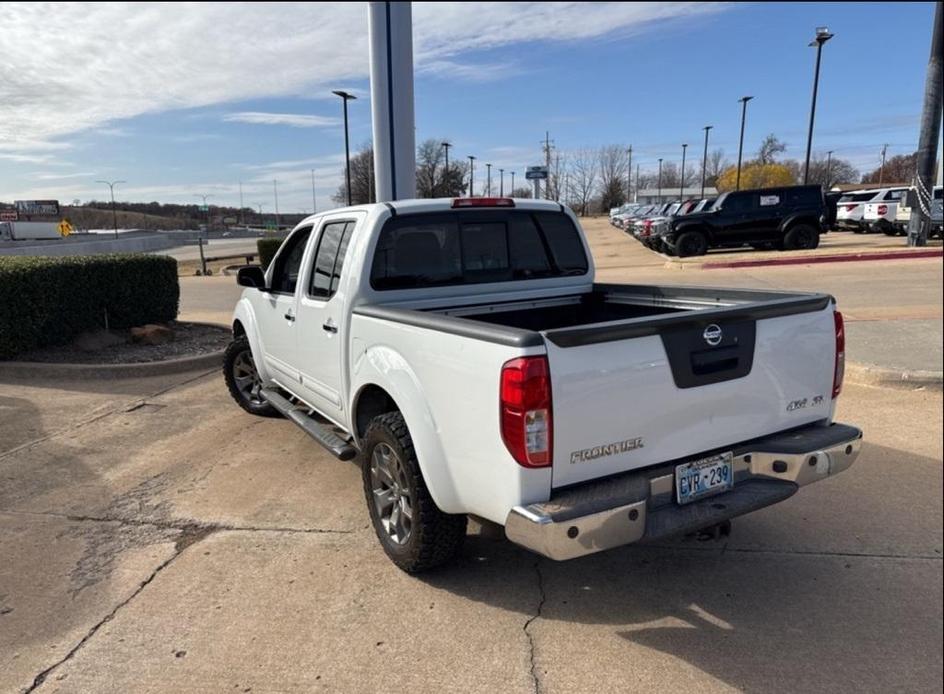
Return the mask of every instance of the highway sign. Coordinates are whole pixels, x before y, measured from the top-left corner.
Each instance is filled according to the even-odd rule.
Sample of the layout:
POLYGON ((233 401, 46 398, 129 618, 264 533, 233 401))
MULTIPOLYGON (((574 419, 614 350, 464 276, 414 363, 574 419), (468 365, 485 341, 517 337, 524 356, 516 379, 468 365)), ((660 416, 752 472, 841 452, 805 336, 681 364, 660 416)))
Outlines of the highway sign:
POLYGON ((548 166, 528 166, 526 172, 526 179, 531 180, 542 180, 548 178, 548 166))

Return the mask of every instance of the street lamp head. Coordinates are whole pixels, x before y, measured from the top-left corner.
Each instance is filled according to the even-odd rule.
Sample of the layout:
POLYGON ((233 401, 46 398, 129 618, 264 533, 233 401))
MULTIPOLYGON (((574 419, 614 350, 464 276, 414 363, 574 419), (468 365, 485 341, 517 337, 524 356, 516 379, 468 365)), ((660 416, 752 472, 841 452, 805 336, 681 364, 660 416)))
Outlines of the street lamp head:
POLYGON ((751 96, 743 96, 737 101, 745 103, 753 99, 755 97, 751 96))
POLYGON ((823 44, 834 36, 834 34, 830 33, 827 26, 820 26, 816 28, 815 38, 810 42, 809 46, 812 47, 823 44))
POLYGON ((705 125, 703 129, 707 131, 711 129, 713 129, 714 126, 712 125, 707 125, 706 127, 705 125))
POLYGON ((352 94, 342 90, 333 90, 332 93, 340 97, 345 100, 355 100, 358 98, 352 94))

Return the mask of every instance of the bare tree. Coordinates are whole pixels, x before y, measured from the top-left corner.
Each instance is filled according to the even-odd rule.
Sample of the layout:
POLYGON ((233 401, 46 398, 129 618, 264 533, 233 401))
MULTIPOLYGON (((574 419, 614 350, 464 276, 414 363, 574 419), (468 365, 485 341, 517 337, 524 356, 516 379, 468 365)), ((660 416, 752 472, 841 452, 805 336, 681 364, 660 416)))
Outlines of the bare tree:
POLYGON ((601 147, 598 152, 598 156, 600 171, 600 185, 601 207, 605 210, 622 205, 625 201, 625 187, 627 160, 627 153, 625 148, 620 145, 611 144, 601 147))
POLYGON ((884 182, 903 183, 910 183, 916 175, 918 152, 908 155, 899 155, 893 156, 886 161, 883 174, 880 166, 862 176, 862 183, 877 183, 880 179, 884 182))
POLYGON ((598 165, 596 152, 590 149, 580 149, 572 153, 571 157, 570 176, 571 192, 580 215, 585 216, 589 212, 591 200, 596 192, 598 179, 598 165))
POLYGON ((718 178, 724 170, 731 166, 724 156, 724 150, 719 148, 711 151, 708 155, 708 160, 706 172, 706 185, 715 186, 718 178))
POLYGON ((774 163, 776 155, 782 153, 786 150, 786 144, 782 142, 771 132, 764 138, 758 151, 758 161, 763 164, 767 164, 774 163))
POLYGON ((444 150, 441 144, 442 140, 428 139, 418 144, 416 159, 416 190, 418 198, 429 198, 440 197, 441 180, 444 169, 444 150))
MULTIPOLYGON (((366 142, 351 158, 351 186, 352 190, 351 201, 353 205, 364 204, 375 201, 374 180, 374 166, 372 145, 366 142)), ((337 192, 331 197, 335 202, 347 204, 347 192, 344 169, 341 171, 342 181, 337 192)))
POLYGON ((531 198, 533 193, 532 189, 525 187, 518 187, 511 191, 511 197, 516 198, 520 198, 527 199, 531 198))

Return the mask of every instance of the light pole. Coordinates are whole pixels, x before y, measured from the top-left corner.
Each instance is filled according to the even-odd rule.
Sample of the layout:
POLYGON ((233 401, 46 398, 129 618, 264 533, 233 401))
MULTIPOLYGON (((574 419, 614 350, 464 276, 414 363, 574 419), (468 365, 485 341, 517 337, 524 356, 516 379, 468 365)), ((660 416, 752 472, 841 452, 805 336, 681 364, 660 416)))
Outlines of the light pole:
POLYGON ((203 202, 204 211, 206 212, 206 231, 209 232, 210 228, 210 218, 209 207, 207 201, 208 197, 213 197, 213 194, 194 194, 193 193, 194 197, 202 198, 203 202))
POLYGON ((701 199, 705 198, 706 177, 707 167, 707 156, 709 132, 714 126, 708 125, 703 128, 705 132, 703 159, 703 168, 701 186, 701 199))
POLYGON ((682 147, 682 157, 681 172, 680 176, 681 180, 680 185, 680 198, 679 200, 680 204, 683 200, 684 196, 685 169, 686 153, 688 144, 683 142, 682 147))
POLYGON ((474 162, 476 157, 472 155, 467 155, 470 163, 470 176, 469 193, 469 197, 474 197, 474 162))
POLYGON ((879 181, 879 186, 883 185, 884 175, 884 168, 886 161, 886 156, 888 144, 883 144, 881 155, 882 159, 881 160, 880 172, 879 181))
POLYGON ((808 134, 804 171, 803 183, 807 185, 808 181, 813 131, 820 69, 822 46, 830 39, 835 36, 829 32, 827 26, 816 27, 816 33, 814 38, 808 46, 817 48, 813 89, 808 134))
POLYGON ((125 183, 126 181, 122 180, 110 181, 98 180, 96 182, 108 185, 110 189, 111 201, 111 206, 113 214, 113 221, 115 237, 117 238, 118 234, 117 218, 115 205, 114 190, 114 186, 120 183, 125 183))
POLYGON ((278 232, 280 224, 279 223, 278 192, 277 187, 277 180, 273 180, 274 193, 275 211, 275 220, 276 232, 278 232))
POLYGON ((662 183, 662 165, 663 159, 659 157, 658 161, 659 165, 658 174, 658 201, 661 205, 662 201, 661 185, 662 183))
POLYGON ((627 191, 626 202, 628 203, 632 195, 632 145, 630 145, 627 150, 628 154, 627 177, 627 191))
POLYGON ((638 194, 640 178, 640 165, 641 164, 637 163, 636 172, 636 179, 635 194, 633 202, 638 202, 638 194))
POLYGON ((243 201, 243 197, 242 184, 239 180, 239 186, 240 208, 240 224, 242 227, 246 227, 245 220, 243 201))
POLYGON ((505 169, 501 168, 499 169, 500 173, 500 197, 504 197, 504 170, 505 169))
POLYGON ((511 170, 511 192, 513 196, 514 194, 515 186, 514 182, 515 178, 515 172, 511 170))
POLYGON ((350 164, 349 141, 348 116, 348 101, 356 99, 357 97, 347 92, 340 90, 335 90, 331 92, 340 97, 343 102, 343 111, 345 142, 346 174, 347 200, 348 206, 352 205, 351 171, 350 164))
POLYGON ((312 214, 315 214, 317 210, 316 200, 315 177, 315 170, 311 168, 312 199, 313 206, 312 209, 312 214))
POLYGON ((751 96, 744 96, 739 99, 739 102, 742 103, 742 113, 740 131, 738 158, 736 180, 736 190, 739 190, 740 186, 740 179, 742 160, 743 146, 745 127, 747 103, 755 97, 751 96))
POLYGON ((831 162, 831 157, 834 151, 832 150, 827 152, 827 163, 826 170, 825 183, 824 187, 828 189, 830 186, 831 162))
POLYGON ((491 195, 491 163, 486 163, 487 173, 487 179, 486 194, 489 198, 491 195))
POLYGON ((449 141, 444 141, 440 144, 444 149, 445 156, 444 179, 447 187, 449 184, 449 149, 452 145, 449 141))

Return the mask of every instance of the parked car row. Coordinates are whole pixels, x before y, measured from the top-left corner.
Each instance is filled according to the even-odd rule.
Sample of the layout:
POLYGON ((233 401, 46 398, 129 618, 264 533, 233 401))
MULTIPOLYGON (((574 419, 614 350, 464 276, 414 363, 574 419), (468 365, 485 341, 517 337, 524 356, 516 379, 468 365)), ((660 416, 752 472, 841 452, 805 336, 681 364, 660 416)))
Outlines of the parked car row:
POLYGON ((820 235, 825 233, 826 208, 822 188, 814 186, 792 186, 727 192, 714 199, 675 201, 654 205, 629 206, 610 217, 613 224, 634 236, 650 248, 670 255, 687 256, 704 255, 710 248, 750 246, 759 249, 778 249, 782 250, 813 249, 819 245, 820 235))
MULTIPOLYGON (((912 207, 916 200, 914 188, 900 186, 847 192, 837 202, 836 228, 861 233, 881 232, 889 236, 906 235, 912 207)), ((933 192, 932 208, 931 213, 932 223, 931 236, 941 236, 941 203, 942 187, 936 186, 933 192)))

